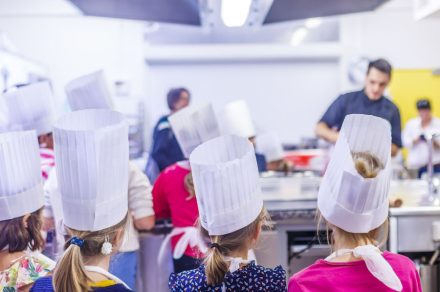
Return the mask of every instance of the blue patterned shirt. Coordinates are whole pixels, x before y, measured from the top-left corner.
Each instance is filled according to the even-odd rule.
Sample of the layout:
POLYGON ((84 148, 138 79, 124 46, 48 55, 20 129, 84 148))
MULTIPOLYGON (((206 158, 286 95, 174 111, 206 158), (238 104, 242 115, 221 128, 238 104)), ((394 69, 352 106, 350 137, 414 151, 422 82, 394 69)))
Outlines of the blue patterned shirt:
POLYGON ((205 266, 203 265, 196 269, 179 273, 179 274, 171 273, 169 281, 169 285, 170 291, 183 291, 187 292, 194 291, 287 291, 286 284, 286 274, 280 265, 274 269, 267 268, 257 265, 253 261, 249 264, 233 273, 228 272, 225 276, 223 283, 213 286, 207 284, 207 280, 205 274, 205 266), (224 284, 226 290, 222 290, 224 284))

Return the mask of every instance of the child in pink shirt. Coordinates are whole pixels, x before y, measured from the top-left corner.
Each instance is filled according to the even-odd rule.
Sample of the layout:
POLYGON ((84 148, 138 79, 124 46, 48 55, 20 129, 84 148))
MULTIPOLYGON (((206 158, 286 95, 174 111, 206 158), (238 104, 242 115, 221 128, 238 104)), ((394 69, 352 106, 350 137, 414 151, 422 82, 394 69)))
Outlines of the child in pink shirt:
MULTIPOLYGON (((165 255, 169 250, 168 245, 171 240, 171 247, 173 254, 174 272, 176 273, 197 268, 201 263, 201 259, 207 248, 196 227, 196 222, 199 216, 196 197, 190 164, 188 160, 184 160, 176 163, 168 167, 160 174, 155 183, 153 189, 153 200, 154 210, 157 218, 170 218, 174 227, 170 234, 166 237, 161 247, 159 254, 159 266, 161 266, 166 262, 165 255)), ((169 117, 169 121, 181 149, 185 157, 188 158, 193 150, 202 143, 218 136, 220 132, 213 108, 211 104, 207 104, 199 106, 189 106, 173 114, 169 117)))
POLYGON ((335 252, 324 260, 319 260, 309 267, 297 273, 289 280, 288 292, 301 291, 305 292, 332 291, 368 292, 373 291, 400 291, 417 292, 422 291, 419 276, 413 262, 404 256, 380 250, 386 241, 388 233, 388 213, 389 203, 388 196, 391 174, 391 131, 390 124, 381 118, 365 115, 348 115, 345 119, 326 172, 320 186, 318 197, 318 210, 320 214, 320 221, 324 222, 331 238, 328 240, 335 252))
MULTIPOLYGON (((369 271, 364 260, 358 260, 347 262, 335 262, 324 260, 318 260, 311 266, 306 269, 299 272, 292 277, 289 282, 289 291, 349 291, 351 292, 396 291, 389 288, 375 278, 369 271)), ((402 283, 403 291, 422 291, 419 276, 412 261, 406 257, 398 254, 394 254, 386 251, 381 254, 391 266, 402 283)))
MULTIPOLYGON (((170 218, 174 228, 195 228, 197 219, 199 215, 196 198, 192 187, 190 181, 192 181, 191 174, 188 161, 183 161, 174 164, 166 168, 159 176, 154 185, 152 193, 153 195, 153 206, 156 218, 170 218)), ((179 272, 196 268, 200 265, 200 259, 202 255, 198 248, 192 247, 188 244, 185 249, 181 258, 174 259, 174 269, 179 272)), ((174 253, 178 241, 184 236, 185 232, 182 232, 171 237, 171 248, 174 253)))

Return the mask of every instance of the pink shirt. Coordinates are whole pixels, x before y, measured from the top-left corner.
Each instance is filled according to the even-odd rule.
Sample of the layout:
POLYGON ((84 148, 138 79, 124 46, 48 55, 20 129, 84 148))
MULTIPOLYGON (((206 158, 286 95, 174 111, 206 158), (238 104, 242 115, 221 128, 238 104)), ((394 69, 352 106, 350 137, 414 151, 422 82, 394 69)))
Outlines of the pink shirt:
MULTIPOLYGON (((197 203, 195 196, 188 200, 190 195, 185 188, 184 181, 186 175, 190 173, 190 170, 184 168, 177 163, 176 163, 164 169, 157 179, 153 187, 153 206, 156 218, 170 218, 174 227, 195 227, 199 215, 197 203)), ((200 252, 188 246, 184 254, 193 257, 197 258, 201 256, 200 252)), ((177 235, 171 238, 171 245, 173 250, 182 235, 177 235)))
MULTIPOLYGON (((342 263, 336 262, 330 262, 323 260, 318 260, 311 266, 293 275, 289 281, 288 292, 296 291, 313 292, 317 291, 366 292, 379 291, 383 292, 394 291, 386 286, 372 275, 368 270, 364 261, 358 261, 342 263)), ((383 255, 392 267, 401 281, 403 286, 403 292, 422 292, 420 278, 413 262, 407 257, 385 251, 383 255)))

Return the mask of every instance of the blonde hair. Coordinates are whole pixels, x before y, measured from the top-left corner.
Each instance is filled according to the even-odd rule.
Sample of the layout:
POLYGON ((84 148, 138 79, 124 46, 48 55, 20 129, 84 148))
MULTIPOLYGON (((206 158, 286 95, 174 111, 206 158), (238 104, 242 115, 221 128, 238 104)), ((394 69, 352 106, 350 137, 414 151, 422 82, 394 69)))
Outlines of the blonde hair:
MULTIPOLYGON (((322 222, 325 222, 327 236, 327 240, 334 250, 335 240, 335 236, 339 239, 343 239, 354 246, 370 244, 373 244, 380 247, 385 245, 388 237, 388 219, 386 219, 382 225, 366 233, 354 233, 348 232, 328 222, 318 210, 317 217, 318 215, 318 231, 322 222), (329 236, 329 228, 333 231, 331 236, 329 236)), ((352 155, 356 169, 361 176, 365 178, 375 178, 384 167, 381 161, 374 155, 368 152, 353 152, 352 155)))
POLYGON ((88 284, 89 279, 87 276, 84 266, 84 259, 88 257, 92 257, 101 255, 101 250, 103 243, 107 240, 112 243, 115 243, 118 239, 119 231, 123 231, 127 221, 127 216, 120 222, 113 226, 103 230, 90 232, 88 231, 80 231, 68 228, 69 234, 85 241, 84 242, 82 247, 72 244, 68 240, 65 245, 65 251, 62 257, 58 262, 54 271, 53 280, 54 290, 57 291, 82 292, 91 290, 88 284))
POLYGON ((189 196, 185 199, 188 200, 189 200, 195 197, 195 188, 193 179, 192 172, 190 172, 185 176, 184 181, 184 185, 185 189, 189 194, 189 196))
POLYGON ((245 248, 247 248, 251 243, 252 239, 260 228, 264 227, 271 228, 270 217, 265 208, 263 208, 258 217, 249 225, 243 228, 228 234, 216 236, 209 236, 207 230, 200 226, 201 235, 205 238, 210 240, 213 245, 209 250, 204 261, 205 267, 205 272, 207 279, 207 283, 210 285, 216 285, 222 283, 229 268, 229 264, 225 259, 231 252, 245 248))

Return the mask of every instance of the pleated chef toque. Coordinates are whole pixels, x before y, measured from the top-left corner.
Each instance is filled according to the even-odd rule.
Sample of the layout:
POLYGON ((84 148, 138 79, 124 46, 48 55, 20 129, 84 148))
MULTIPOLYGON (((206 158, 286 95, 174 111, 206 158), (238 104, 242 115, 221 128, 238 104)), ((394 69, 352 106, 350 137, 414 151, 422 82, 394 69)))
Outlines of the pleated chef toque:
POLYGON ((127 215, 128 165, 129 158, 128 145, 128 126, 121 114, 110 110, 98 109, 89 109, 69 113, 56 124, 54 129, 55 147, 55 156, 57 176, 60 189, 65 225, 71 228, 82 231, 97 231, 113 226, 121 221, 127 215))
POLYGON ((284 151, 280 140, 278 135, 272 132, 260 134, 256 137, 256 148, 257 152, 264 155, 267 162, 271 162, 280 160, 284 158, 284 151))
POLYGON ((356 114, 347 116, 344 121, 330 161, 319 190, 318 199, 318 207, 324 217, 330 222, 346 231, 354 233, 366 233, 380 226, 386 219, 388 215, 388 197, 391 175, 391 127, 388 121, 374 116, 356 114), (357 172, 351 152, 368 152, 379 158, 384 167, 375 178, 364 178, 357 172))
POLYGON ((213 108, 211 104, 207 104, 200 106, 189 106, 173 114, 169 117, 169 121, 180 147, 186 158, 189 158, 190 154, 196 147, 204 142, 216 137, 220 136, 219 126, 213 108))
POLYGON ((35 131, 23 131, 21 132, 10 132, 0 134, 0 221, 13 219, 34 212, 41 208, 44 204, 43 188, 41 176, 39 148, 35 131))
POLYGON ((3 94, 3 101, 7 108, 6 112, 9 131, 16 131, 35 130, 38 136, 50 133, 52 132, 55 120, 54 109, 54 102, 52 92, 48 82, 44 81, 17 88, 12 89, 3 94))
POLYGON ((72 111, 87 109, 113 109, 113 104, 103 71, 102 70, 79 77, 69 82, 65 87, 69 105, 72 111))
POLYGON ((259 215, 263 206, 257 165, 253 145, 245 138, 234 136, 221 136, 202 144, 195 149, 190 156, 190 161, 199 211, 201 224, 211 235, 224 235, 238 230, 252 223, 259 215))
POLYGON ((256 132, 252 118, 247 103, 243 100, 237 100, 226 105, 219 115, 219 120, 222 127, 222 134, 236 135, 242 137, 248 138, 256 136, 256 132))

